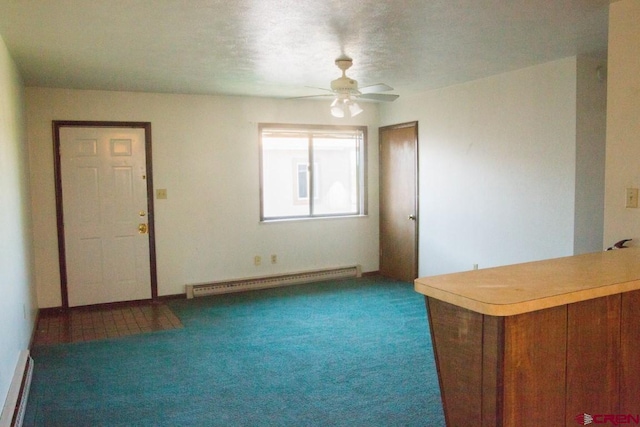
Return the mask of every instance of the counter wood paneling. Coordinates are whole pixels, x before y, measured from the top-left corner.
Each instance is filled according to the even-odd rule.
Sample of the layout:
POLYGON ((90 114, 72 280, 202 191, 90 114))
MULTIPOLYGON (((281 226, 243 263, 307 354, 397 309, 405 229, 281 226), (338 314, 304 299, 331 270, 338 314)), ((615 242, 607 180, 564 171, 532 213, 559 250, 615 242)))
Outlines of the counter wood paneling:
POLYGON ((415 289, 425 296, 447 426, 562 426, 576 426, 576 416, 586 413, 595 416, 618 414, 640 415, 640 247, 439 276, 420 278, 415 281, 415 289))

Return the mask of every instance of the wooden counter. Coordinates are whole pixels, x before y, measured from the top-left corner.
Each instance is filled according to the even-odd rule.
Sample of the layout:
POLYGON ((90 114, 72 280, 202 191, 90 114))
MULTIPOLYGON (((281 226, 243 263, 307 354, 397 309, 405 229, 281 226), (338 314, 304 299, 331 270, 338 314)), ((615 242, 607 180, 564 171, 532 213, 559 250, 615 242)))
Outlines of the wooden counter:
POLYGON ((425 296, 447 426, 577 426, 576 416, 587 413, 601 421, 616 415, 640 415, 640 247, 418 279, 414 289, 425 296))

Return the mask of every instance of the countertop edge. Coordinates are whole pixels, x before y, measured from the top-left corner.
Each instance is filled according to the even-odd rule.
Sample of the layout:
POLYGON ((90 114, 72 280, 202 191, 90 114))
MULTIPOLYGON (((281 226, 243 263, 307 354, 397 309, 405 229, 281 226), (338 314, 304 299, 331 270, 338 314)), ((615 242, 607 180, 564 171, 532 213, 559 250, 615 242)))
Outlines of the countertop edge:
POLYGON ((499 317, 511 316, 588 300, 632 291, 640 290, 640 279, 627 282, 603 285, 603 286, 554 295, 546 297, 509 304, 495 304, 477 300, 428 286, 422 283, 414 282, 415 291, 427 297, 433 298, 482 314, 499 317))

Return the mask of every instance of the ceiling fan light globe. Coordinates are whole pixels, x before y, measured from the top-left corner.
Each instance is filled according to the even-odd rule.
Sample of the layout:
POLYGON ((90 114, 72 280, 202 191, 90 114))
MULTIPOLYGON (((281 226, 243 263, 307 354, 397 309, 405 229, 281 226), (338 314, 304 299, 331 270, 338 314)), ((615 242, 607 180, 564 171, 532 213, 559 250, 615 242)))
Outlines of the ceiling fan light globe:
POLYGON ((345 112, 343 108, 339 105, 334 105, 336 106, 332 106, 330 110, 331 111, 331 115, 338 118, 342 118, 345 116, 345 112))
POLYGON ((345 116, 345 111, 344 104, 345 100, 339 97, 338 97, 333 100, 330 109, 332 116, 339 118, 341 118, 345 116))
POLYGON ((363 110, 356 102, 352 102, 349 106, 349 110, 352 118, 358 115, 363 112, 363 110))

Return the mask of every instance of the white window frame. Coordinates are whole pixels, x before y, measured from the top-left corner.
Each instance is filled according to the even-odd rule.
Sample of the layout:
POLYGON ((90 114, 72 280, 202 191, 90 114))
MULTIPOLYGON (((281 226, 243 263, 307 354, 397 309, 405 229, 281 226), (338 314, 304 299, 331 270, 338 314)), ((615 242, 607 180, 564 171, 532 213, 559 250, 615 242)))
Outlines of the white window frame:
MULTIPOLYGON (((305 125, 261 123, 258 125, 260 162, 260 221, 264 222, 337 217, 358 217, 367 215, 367 126, 305 125), (356 195, 357 201, 356 212, 334 213, 314 213, 314 199, 318 199, 318 186, 315 179, 320 172, 318 165, 313 158, 313 136, 319 137, 343 132, 360 134, 357 144, 357 185, 356 195), (294 199, 300 202, 309 202, 309 213, 301 215, 272 216, 266 217, 264 211, 264 172, 263 135, 274 135, 279 133, 286 134, 297 134, 308 138, 309 144, 308 157, 305 161, 296 160, 294 199), (304 200, 298 197, 298 176, 297 165, 303 163, 314 166, 308 169, 309 178, 308 187, 308 197, 304 200)), ((289 188, 282 191, 291 191, 289 188)))

